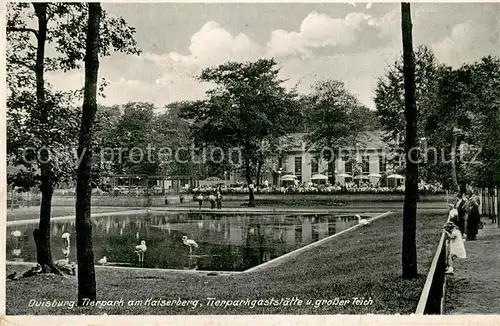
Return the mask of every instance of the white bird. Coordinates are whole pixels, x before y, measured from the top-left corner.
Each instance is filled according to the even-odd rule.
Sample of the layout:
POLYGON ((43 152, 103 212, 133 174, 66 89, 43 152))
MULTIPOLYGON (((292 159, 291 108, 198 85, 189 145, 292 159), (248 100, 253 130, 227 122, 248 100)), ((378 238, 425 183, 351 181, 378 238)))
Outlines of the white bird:
POLYGON ((66 248, 62 248, 63 255, 67 258, 68 256, 69 258, 70 250, 70 234, 66 232, 62 234, 61 238, 64 239, 66 244, 66 248))
POLYGON ((190 251, 190 255, 192 252, 192 248, 198 248, 198 244, 193 240, 192 239, 188 239, 187 236, 183 236, 182 238, 183 244, 189 246, 190 251))
POLYGON ((18 248, 19 244, 19 238, 21 235, 21 231, 17 230, 15 230, 11 232, 11 235, 14 237, 15 241, 15 245, 16 249, 18 248))
POLYGON ((138 245, 134 248, 136 249, 135 253, 138 255, 139 263, 143 263, 144 261, 144 254, 147 250, 146 241, 142 240, 140 245, 138 245))
POLYGON ((107 262, 107 257, 105 256, 99 260, 98 263, 102 265, 105 265, 107 262))
POLYGON ((147 250, 146 241, 144 240, 142 240, 140 245, 137 245, 136 247, 136 251, 138 252, 142 252, 142 253, 146 251, 147 250))
POLYGON ((366 9, 370 9, 372 5, 371 1, 370 3, 369 1, 366 5, 366 9))
POLYGON ((357 214, 355 216, 358 220, 358 224, 366 225, 369 224, 369 221, 365 219, 361 218, 361 216, 357 214))

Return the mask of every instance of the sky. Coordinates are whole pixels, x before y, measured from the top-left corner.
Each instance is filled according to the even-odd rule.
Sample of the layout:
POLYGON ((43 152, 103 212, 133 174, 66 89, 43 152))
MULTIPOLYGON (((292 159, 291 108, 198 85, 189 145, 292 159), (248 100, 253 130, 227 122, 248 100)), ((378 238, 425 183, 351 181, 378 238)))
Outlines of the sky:
MULTIPOLYGON (((402 52, 400 3, 358 3, 354 5, 345 3, 287 3, 275 4, 253 3, 182 3, 102 3, 109 15, 123 17, 128 24, 136 28, 136 39, 142 52, 138 55, 113 54, 109 57, 101 59, 99 77, 107 79, 106 98, 100 98, 99 103, 107 105, 121 104, 131 101, 151 102, 160 108, 174 101, 202 99, 211 85, 199 83, 195 78, 203 69, 229 61, 251 61, 260 58, 275 57, 288 88, 298 84, 299 93, 307 93, 314 82, 330 79, 342 80, 350 91, 365 105, 374 110, 373 97, 377 79, 402 52)), ((500 55, 500 3, 412 3, 413 45, 428 45, 434 52, 439 62, 457 67, 464 63, 475 61, 486 55, 500 55)), ((50 73, 48 79, 56 87, 63 89, 75 89, 83 87, 83 70, 66 73, 50 73)))

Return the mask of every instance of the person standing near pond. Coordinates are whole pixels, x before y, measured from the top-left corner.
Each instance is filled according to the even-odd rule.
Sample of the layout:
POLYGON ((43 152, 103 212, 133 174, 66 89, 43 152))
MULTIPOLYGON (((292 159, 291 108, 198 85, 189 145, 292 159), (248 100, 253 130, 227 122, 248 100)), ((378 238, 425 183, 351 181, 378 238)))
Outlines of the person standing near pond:
POLYGON ((211 204, 211 209, 215 209, 216 205, 216 198, 214 194, 212 193, 210 193, 209 198, 209 200, 211 204))
POLYGON ((202 192, 200 192, 196 199, 197 199, 199 206, 200 210, 201 209, 203 202, 203 195, 200 193, 202 192))
POLYGON ((217 209, 221 209, 222 207, 222 200, 223 198, 220 191, 218 191, 216 195, 216 197, 217 209))
POLYGON ((472 241, 477 239, 477 236, 480 222, 480 215, 479 210, 480 200, 478 195, 476 191, 470 191, 469 196, 467 200, 467 207, 468 215, 466 223, 466 228, 467 240, 472 241))

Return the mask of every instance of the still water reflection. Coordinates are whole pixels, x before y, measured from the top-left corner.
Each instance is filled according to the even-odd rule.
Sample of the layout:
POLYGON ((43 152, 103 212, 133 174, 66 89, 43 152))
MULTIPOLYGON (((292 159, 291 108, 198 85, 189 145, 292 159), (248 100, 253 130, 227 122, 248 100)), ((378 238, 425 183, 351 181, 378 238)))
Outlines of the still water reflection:
MULTIPOLYGON (((341 231, 357 223, 355 218, 348 216, 337 216, 325 214, 302 214, 228 215, 205 213, 154 213, 148 214, 100 217, 94 218, 93 238, 96 264, 104 262, 108 265, 155 268, 188 269, 230 271, 242 271, 260 264, 341 231), (139 262, 136 247, 142 240, 147 241, 143 264, 139 262), (192 255, 188 245, 182 242, 183 235, 195 241, 199 247, 192 247, 192 255)), ((32 234, 38 224, 26 224, 8 228, 7 253, 7 260, 36 261, 36 252, 32 234)), ((67 249, 67 244, 61 236, 65 233, 70 233, 70 261, 76 261, 75 224, 73 220, 53 222, 51 243, 54 260, 64 258, 63 250, 67 249)))

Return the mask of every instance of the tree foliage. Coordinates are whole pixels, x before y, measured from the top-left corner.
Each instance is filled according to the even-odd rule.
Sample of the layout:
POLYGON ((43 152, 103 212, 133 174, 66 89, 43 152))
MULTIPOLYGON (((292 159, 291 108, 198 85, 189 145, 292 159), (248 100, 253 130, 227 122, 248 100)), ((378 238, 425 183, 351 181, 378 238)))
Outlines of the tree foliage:
MULTIPOLYGON (((207 91, 207 99, 195 103, 184 110, 183 117, 193 120, 191 130, 194 138, 199 144, 204 143, 224 148, 233 147, 241 149, 243 158, 242 167, 248 184, 252 184, 256 177, 258 166, 262 166, 265 152, 261 148, 264 144, 269 143, 293 130, 300 121, 300 115, 296 93, 285 89, 282 85, 283 80, 278 78, 279 70, 276 63, 273 59, 261 59, 254 62, 228 62, 217 67, 204 69, 199 77, 200 81, 213 83, 215 87, 207 91)), ((253 205, 253 192, 250 190, 250 200, 249 205, 253 205)))
POLYGON ((489 56, 483 58, 479 61, 471 64, 467 64, 462 67, 468 74, 470 78, 467 86, 468 92, 465 101, 465 106, 469 109, 467 113, 470 124, 470 128, 466 138, 466 143, 475 147, 470 154, 474 155, 478 153, 477 157, 467 165, 465 173, 469 182, 478 186, 489 187, 500 186, 500 58, 489 56))
MULTIPOLYGON (((82 100, 81 89, 74 92, 63 92, 55 90, 45 81, 43 108, 36 104, 37 100, 35 92, 35 76, 37 45, 40 30, 30 27, 36 23, 36 15, 30 3, 8 3, 7 8, 7 45, 6 49, 8 98, 7 103, 8 145, 8 155, 11 163, 23 165, 21 172, 8 178, 15 185, 34 186, 40 184, 40 160, 24 160, 22 155, 29 146, 36 152, 43 148, 49 148, 54 150, 56 161, 48 163, 54 176, 53 180, 54 184, 70 180, 74 175, 76 138, 80 116, 75 104, 82 100), (34 182, 26 182, 27 177, 34 182)), ((46 7, 47 29, 46 44, 52 46, 45 54, 43 71, 65 71, 81 68, 85 52, 86 25, 89 3, 49 3, 46 7)), ((99 26, 102 31, 100 39, 100 56, 108 56, 113 51, 135 54, 139 53, 133 36, 135 32, 134 28, 127 25, 122 18, 111 17, 101 9, 102 19, 99 26)), ((102 81, 101 88, 106 84, 102 81)))
POLYGON ((305 97, 304 102, 306 109, 304 113, 304 117, 309 130, 306 139, 310 146, 320 149, 324 148, 331 149, 323 152, 326 160, 332 160, 336 157, 330 157, 331 154, 335 154, 341 147, 354 144, 359 140, 359 136, 367 129, 370 129, 368 119, 371 115, 369 109, 362 105, 357 98, 348 91, 343 82, 334 80, 327 80, 314 84, 311 93, 305 97))
MULTIPOLYGON (((498 178, 498 158, 495 154, 498 150, 498 61, 497 57, 484 57, 479 61, 454 68, 438 63, 430 50, 420 46, 415 53, 416 70, 416 99, 419 118, 418 131, 422 153, 420 168, 421 178, 427 182, 440 182, 447 188, 455 188, 454 182, 463 186, 472 183, 487 185, 492 185, 498 178), (478 156, 474 157, 478 151, 478 156)), ((375 100, 379 121, 386 134, 384 139, 395 151, 401 148, 404 130, 402 104, 402 73, 399 59, 378 81, 375 100)), ((390 153, 397 160, 397 153, 390 153)))
MULTIPOLYGON (((377 114, 382 128, 385 133, 383 137, 384 141, 395 146, 403 147, 404 141, 405 120, 404 117, 404 91, 403 62, 402 57, 397 60, 389 67, 384 76, 379 77, 375 91, 375 96, 374 100, 377 114)), ((428 47, 424 46, 420 46, 414 51, 415 65, 415 92, 417 111, 419 116, 424 117, 435 100, 435 96, 437 87, 437 78, 438 63, 436 57, 428 47)), ((423 138, 423 123, 421 119, 418 125, 418 136, 423 138)))
POLYGON ((114 150, 112 157, 108 157, 112 162, 112 168, 115 173, 122 174, 146 174, 153 175, 157 173, 158 166, 154 163, 150 163, 147 156, 148 146, 151 142, 152 135, 151 131, 153 127, 154 119, 154 110, 156 109, 153 104, 140 102, 131 102, 126 104, 122 108, 123 112, 114 125, 110 129, 107 140, 110 149, 114 150))
MULTIPOLYGON (((42 272, 46 272, 50 269, 60 273, 53 263, 50 248, 50 226, 51 204, 54 186, 68 176, 67 170, 75 167, 70 160, 58 160, 55 155, 49 155, 54 150, 58 153, 57 157, 70 157, 66 151, 56 148, 62 144, 70 148, 74 143, 74 138, 76 134, 73 96, 79 97, 78 92, 69 96, 51 89, 46 80, 45 72, 60 70, 64 71, 79 68, 86 52, 86 34, 88 27, 82 16, 87 15, 89 7, 94 5, 83 3, 51 3, 35 2, 30 4, 26 3, 10 3, 7 7, 7 19, 6 26, 7 38, 6 55, 7 67, 8 105, 7 109, 9 135, 8 160, 14 164, 21 164, 25 167, 8 180, 12 182, 22 183, 24 187, 39 186, 42 194, 39 228, 35 230, 34 235, 37 248, 37 261, 42 267, 42 272), (27 147, 41 154, 34 160, 26 160, 23 156, 27 147), (33 179, 33 183, 25 182, 29 178, 33 179)), ((123 20, 107 19, 102 27, 107 37, 98 40, 102 55, 109 55, 111 50, 118 50, 130 53, 138 53, 133 38, 134 30, 127 27, 123 20)), ((105 15, 99 6, 98 10, 101 16, 105 15)))

